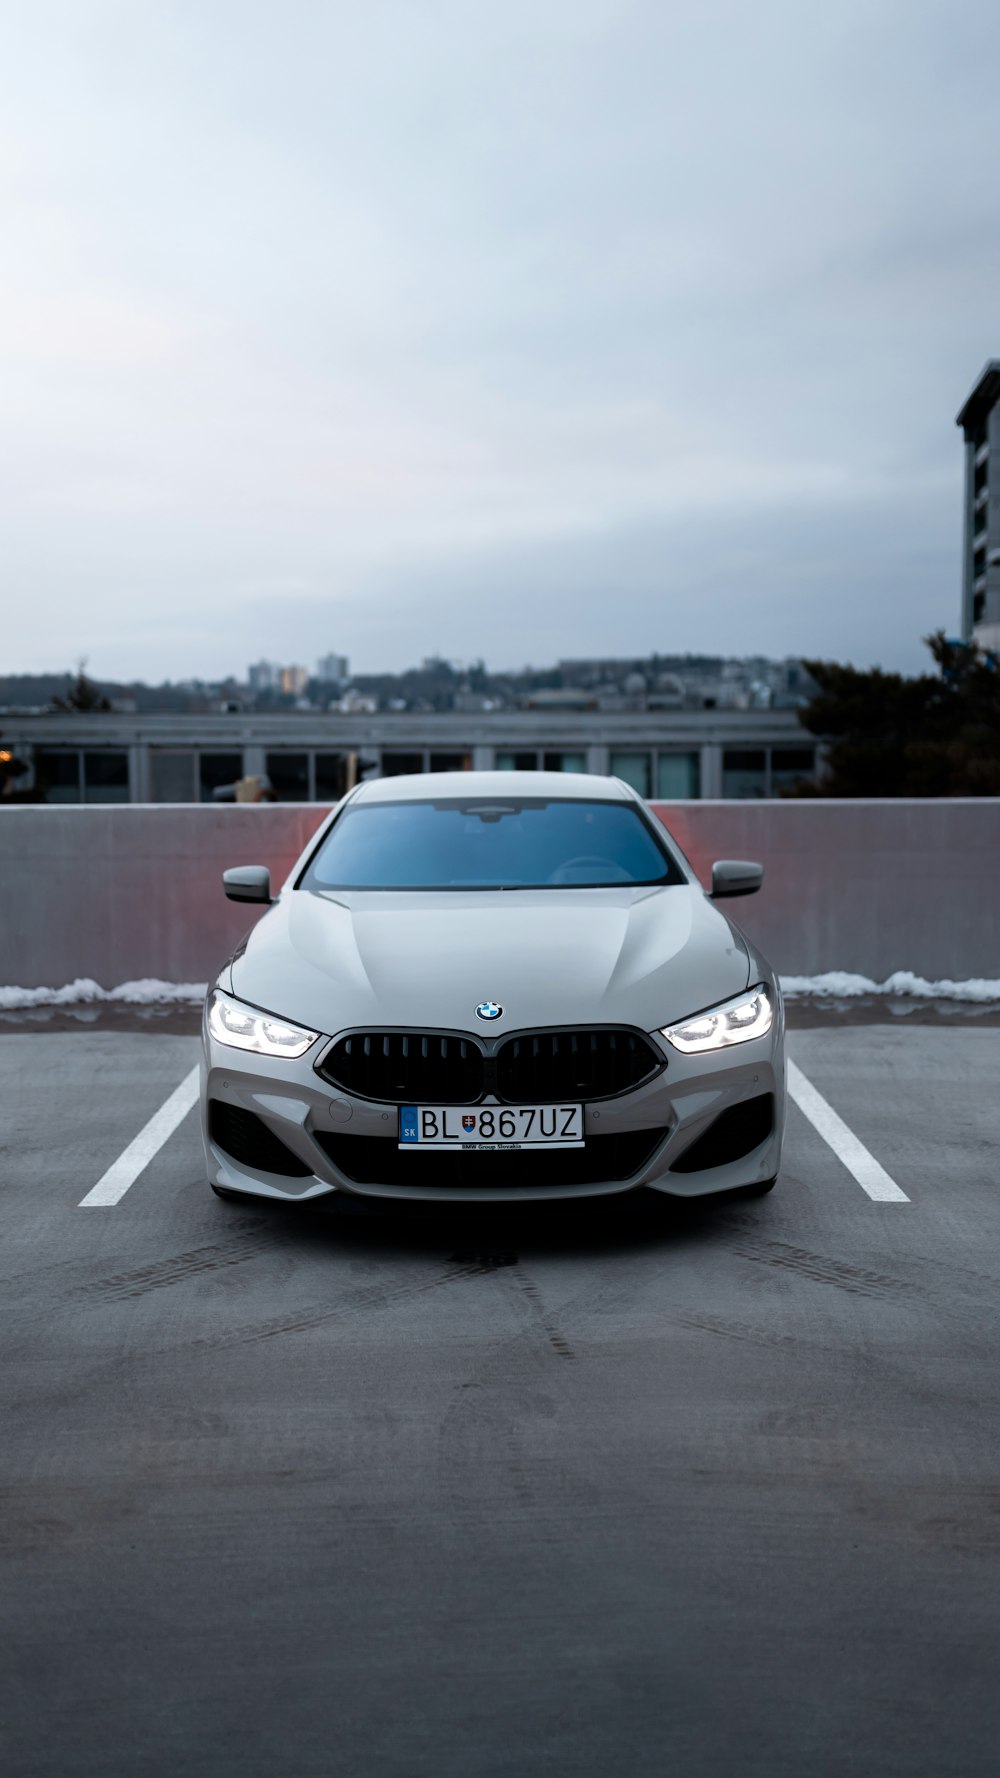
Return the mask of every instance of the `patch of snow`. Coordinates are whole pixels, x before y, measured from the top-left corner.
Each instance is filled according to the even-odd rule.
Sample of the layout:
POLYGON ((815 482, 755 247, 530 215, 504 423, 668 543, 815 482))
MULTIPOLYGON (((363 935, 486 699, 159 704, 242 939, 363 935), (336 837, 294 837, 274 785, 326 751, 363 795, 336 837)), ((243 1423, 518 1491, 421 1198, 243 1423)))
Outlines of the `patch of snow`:
POLYGON ((81 978, 60 988, 40 988, 0 987, 0 1010, 13 1010, 43 1006, 65 1006, 77 1004, 108 1003, 139 1005, 165 1004, 197 1004, 205 999, 208 984, 181 983, 177 984, 149 978, 125 983, 110 990, 105 989, 92 979, 81 978))
MULTIPOLYGON (((1000 1002, 1000 979, 976 978, 963 981, 945 980, 931 981, 907 971, 897 971, 880 984, 863 975, 841 971, 831 971, 813 976, 782 976, 780 985, 788 998, 807 996, 849 998, 871 995, 978 1002, 1000 1002)), ((137 1005, 200 1004, 207 994, 207 983, 170 983, 150 978, 128 982, 108 991, 90 978, 81 978, 60 988, 0 987, 0 1010, 15 1010, 36 1007, 108 1003, 137 1005)))
POLYGON ((961 981, 946 979, 931 981, 907 971, 897 971, 880 984, 862 975, 839 971, 832 971, 815 976, 782 976, 781 983, 783 993, 789 997, 805 996, 850 997, 872 995, 979 1002, 1000 1001, 1000 980, 977 978, 961 981))

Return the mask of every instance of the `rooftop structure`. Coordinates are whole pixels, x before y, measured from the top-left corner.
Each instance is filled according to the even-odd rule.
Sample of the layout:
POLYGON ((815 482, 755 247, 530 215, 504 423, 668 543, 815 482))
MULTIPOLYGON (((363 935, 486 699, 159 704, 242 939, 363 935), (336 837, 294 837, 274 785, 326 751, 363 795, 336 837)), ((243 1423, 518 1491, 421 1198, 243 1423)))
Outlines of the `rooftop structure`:
POLYGON ((623 778, 643 796, 671 799, 769 797, 816 772, 816 745, 791 710, 601 710, 555 709, 439 713, 348 711, 229 712, 212 714, 26 713, 4 717, 4 743, 28 769, 9 788, 48 802, 207 802, 245 776, 267 776, 277 800, 330 802, 361 780, 427 771, 502 770, 586 771, 623 778))

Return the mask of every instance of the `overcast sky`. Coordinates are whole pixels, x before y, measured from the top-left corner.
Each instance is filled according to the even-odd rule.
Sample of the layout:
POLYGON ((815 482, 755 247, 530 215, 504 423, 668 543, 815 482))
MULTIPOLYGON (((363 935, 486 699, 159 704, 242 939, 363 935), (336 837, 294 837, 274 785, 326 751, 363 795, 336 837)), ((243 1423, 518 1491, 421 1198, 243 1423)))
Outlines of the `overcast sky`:
POLYGON ((842 0, 823 10, 796 0, 323 0, 4 0, 0 8, 0 526, 4 580, 0 672, 63 669, 85 654, 97 678, 216 676, 262 657, 309 663, 332 648, 361 669, 404 666, 433 652, 508 667, 575 654, 689 650, 816 654, 915 670, 927 630, 959 621, 962 449, 953 417, 988 356, 1000 356, 999 9, 995 0, 842 0))

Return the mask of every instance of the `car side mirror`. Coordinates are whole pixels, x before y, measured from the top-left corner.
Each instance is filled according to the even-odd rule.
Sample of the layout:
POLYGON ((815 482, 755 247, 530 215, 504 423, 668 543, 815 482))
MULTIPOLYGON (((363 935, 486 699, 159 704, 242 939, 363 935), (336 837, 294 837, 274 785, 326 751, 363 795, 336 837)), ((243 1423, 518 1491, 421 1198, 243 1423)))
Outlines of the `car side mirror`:
POLYGON ((228 899, 236 902, 247 903, 270 904, 272 899, 269 868, 253 865, 228 869, 223 874, 224 892, 228 899))
POLYGON ((757 892, 762 886, 764 875, 763 865, 754 862, 735 860, 720 860, 712 865, 712 883, 711 898, 716 899, 748 895, 757 892))

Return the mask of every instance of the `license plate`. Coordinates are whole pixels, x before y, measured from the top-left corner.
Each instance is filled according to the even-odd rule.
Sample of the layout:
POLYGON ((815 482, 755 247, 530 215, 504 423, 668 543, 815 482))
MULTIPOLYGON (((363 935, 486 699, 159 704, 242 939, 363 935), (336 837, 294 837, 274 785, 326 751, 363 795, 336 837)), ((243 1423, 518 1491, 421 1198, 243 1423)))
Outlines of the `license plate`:
POLYGON ((583 1105, 442 1107, 403 1106, 399 1114, 399 1148, 426 1148, 490 1150, 584 1147, 583 1105))

